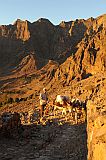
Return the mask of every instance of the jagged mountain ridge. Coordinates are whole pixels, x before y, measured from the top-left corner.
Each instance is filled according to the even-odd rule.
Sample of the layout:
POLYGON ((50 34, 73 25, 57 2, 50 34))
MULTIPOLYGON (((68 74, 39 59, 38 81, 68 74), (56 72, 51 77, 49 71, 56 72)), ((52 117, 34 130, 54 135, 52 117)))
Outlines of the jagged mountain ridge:
POLYGON ((98 153, 99 155, 99 159, 105 157, 106 143, 105 133, 106 125, 105 119, 106 111, 106 53, 106 15, 103 15, 95 19, 93 18, 86 20, 79 20, 68 22, 62 22, 57 26, 55 26, 45 19, 41 19, 36 22, 32 23, 26 21, 24 24, 21 20, 16 21, 14 25, 6 26, 1 26, 7 28, 6 33, 4 28, 4 31, 0 39, 0 72, 2 76, 0 79, 0 85, 1 89, 0 96, 0 113, 8 111, 17 112, 24 112, 29 111, 33 108, 38 107, 39 109, 39 93, 43 87, 47 87, 48 96, 50 101, 54 100, 57 94, 67 95, 71 98, 78 98, 83 101, 87 100, 89 103, 89 100, 95 104, 87 103, 87 113, 88 121, 87 119, 88 131, 88 159, 98 159, 98 153), (5 76, 8 73, 12 73, 12 76, 3 77, 3 72, 5 76), (12 98, 12 103, 10 103, 10 98, 12 98), (21 101, 17 101, 18 98, 21 101))
MULTIPOLYGON (((46 19, 42 19, 42 18, 35 22, 31 23, 27 21, 23 21, 18 19, 13 25, 6 25, 8 26, 2 25, 0 27, 0 69, 1 67, 0 73, 3 74, 12 73, 16 73, 16 68, 18 68, 24 59, 27 59, 27 56, 31 56, 32 52, 34 56, 33 55, 32 61, 36 61, 35 67, 33 67, 33 69, 26 70, 25 72, 19 72, 19 68, 18 71, 18 75, 21 74, 19 75, 25 74, 40 68, 47 64, 50 59, 51 59, 60 63, 60 64, 64 62, 65 61, 67 57, 71 56, 72 61, 77 62, 77 66, 79 67, 69 67, 72 68, 76 68, 76 72, 80 72, 82 69, 88 72, 89 72, 96 61, 96 56, 92 54, 97 54, 102 47, 103 45, 104 50, 103 55, 101 52, 102 59, 104 59, 105 55, 104 56, 105 48, 105 36, 106 32, 105 28, 106 24, 106 15, 103 15, 95 19, 91 18, 86 20, 83 19, 67 22, 62 21, 59 25, 55 26, 48 20, 46 19), (91 63, 88 68, 90 69, 84 69, 86 68, 84 64, 85 63, 86 65, 86 61, 91 63), (100 48, 93 46, 98 42, 101 47, 98 47, 100 48), (96 53, 91 53, 94 51, 96 53)), ((99 61, 103 63, 104 66, 104 61, 106 60, 101 60, 99 61)), ((71 75, 72 78, 75 75, 71 75)), ((101 66, 103 68, 102 63, 101 66)), ((26 67, 29 68, 31 67, 26 67)))

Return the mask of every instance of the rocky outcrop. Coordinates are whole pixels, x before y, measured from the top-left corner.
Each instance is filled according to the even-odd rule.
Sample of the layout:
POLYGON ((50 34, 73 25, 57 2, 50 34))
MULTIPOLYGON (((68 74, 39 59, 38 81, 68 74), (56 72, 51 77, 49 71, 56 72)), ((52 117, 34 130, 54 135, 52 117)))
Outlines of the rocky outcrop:
MULTIPOLYGON (((66 76, 66 81, 68 81, 68 82, 78 77, 79 77, 79 80, 89 77, 91 75, 93 75, 101 72, 105 72, 106 70, 106 33, 106 28, 104 27, 103 27, 100 29, 91 31, 94 33, 87 35, 84 36, 84 37, 80 43, 78 43, 77 47, 77 51, 70 56, 63 64, 61 64, 56 74, 57 80, 58 80, 57 74, 58 75, 61 77, 64 77, 64 74, 68 76, 66 76)), ((101 25, 98 27, 101 28, 99 27, 104 25, 101 23, 97 25, 101 25)), ((87 34, 88 30, 90 31, 90 29, 88 29, 86 32, 86 34, 87 34)), ((95 21, 94 19, 94 23, 95 25, 95 21)), ((76 33, 75 31, 74 34, 76 33)))
POLYGON ((87 128, 88 140, 87 138, 88 144, 88 160, 105 160, 106 158, 106 125, 106 99, 104 98, 106 94, 105 95, 106 87, 106 78, 104 81, 101 77, 101 81, 99 80, 97 80, 97 84, 98 82, 96 89, 92 95, 91 98, 92 99, 87 102, 87 128))
POLYGON ((17 19, 13 25, 8 25, 4 26, 6 25, 1 25, 0 28, 0 37, 10 38, 11 39, 21 39, 23 41, 27 41, 30 37, 29 26, 30 22, 27 21, 23 21, 19 19, 17 19))
POLYGON ((27 41, 30 37, 30 32, 28 26, 29 28, 28 23, 30 22, 26 21, 23 21, 19 19, 17 19, 17 20, 14 24, 15 30, 14 35, 15 35, 17 39, 22 39, 20 40, 27 41))
POLYGON ((37 70, 37 63, 35 55, 32 53, 28 55, 22 59, 21 63, 17 66, 16 67, 13 71, 14 75, 15 74, 15 72, 18 77, 20 73, 20 75, 29 74, 33 72, 33 71, 37 70))

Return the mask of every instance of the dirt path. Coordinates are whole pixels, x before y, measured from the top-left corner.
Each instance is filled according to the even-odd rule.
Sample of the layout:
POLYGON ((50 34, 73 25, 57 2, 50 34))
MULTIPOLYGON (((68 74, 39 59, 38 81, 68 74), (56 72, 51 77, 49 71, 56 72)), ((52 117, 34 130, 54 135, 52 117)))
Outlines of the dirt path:
POLYGON ((19 137, 11 138, 0 138, 0 160, 31 160, 29 159, 36 160, 85 160, 87 159, 87 144, 86 139, 87 141, 86 132, 86 126, 85 124, 75 125, 66 124, 62 125, 59 125, 55 123, 51 123, 43 126, 41 125, 36 126, 35 124, 28 126, 23 126, 23 129, 20 130, 20 135, 19 137))

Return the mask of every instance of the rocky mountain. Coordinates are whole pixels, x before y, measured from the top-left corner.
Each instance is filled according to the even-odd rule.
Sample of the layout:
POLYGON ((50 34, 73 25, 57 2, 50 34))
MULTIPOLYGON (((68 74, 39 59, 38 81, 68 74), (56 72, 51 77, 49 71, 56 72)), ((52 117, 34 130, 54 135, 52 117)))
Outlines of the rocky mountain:
POLYGON ((12 25, 1 25, 0 28, 0 95, 0 114, 6 111, 28 112, 32 108, 36 107, 38 110, 39 104, 39 94, 44 86, 47 88, 48 96, 50 101, 54 100, 57 94, 67 95, 71 98, 77 98, 83 101, 87 101, 87 123, 88 145, 88 160, 97 160, 105 159, 106 139, 106 126, 105 118, 106 110, 106 43, 106 13, 96 18, 90 18, 86 20, 82 19, 77 19, 74 21, 66 22, 62 21, 59 25, 55 26, 49 20, 41 18, 35 22, 31 23, 27 21, 23 21, 19 19, 12 25), (99 153, 99 156, 96 154, 99 153))
MULTIPOLYGON (((106 33, 105 28, 106 14, 95 19, 91 18, 87 20, 78 20, 67 22, 62 21, 58 26, 54 26, 50 21, 46 19, 42 19, 42 18, 35 22, 31 23, 27 21, 23 21, 19 19, 12 25, 6 25, 8 26, 1 25, 0 28, 0 64, 1 74, 10 74, 16 70, 25 59, 33 53, 36 56, 32 58, 34 58, 36 62, 35 67, 32 71, 34 71, 34 69, 38 69, 45 65, 51 59, 60 63, 60 64, 64 62, 68 56, 70 57, 71 65, 69 70, 76 70, 77 73, 84 72, 88 73, 92 72, 91 74, 96 72, 105 70, 105 35, 106 33)), ((75 76, 73 71, 71 78, 75 76)), ((31 67, 26 67, 29 68, 31 67)), ((28 69, 26 72, 27 73, 28 69)))

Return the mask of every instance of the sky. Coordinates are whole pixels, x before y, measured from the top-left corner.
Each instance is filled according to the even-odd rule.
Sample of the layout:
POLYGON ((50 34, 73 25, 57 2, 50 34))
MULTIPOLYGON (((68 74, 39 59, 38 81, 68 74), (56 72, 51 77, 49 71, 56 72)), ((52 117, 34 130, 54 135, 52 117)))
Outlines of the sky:
POLYGON ((27 20, 31 22, 35 22, 36 21, 40 18, 46 18, 48 19, 55 25, 59 24, 62 21, 68 21, 78 19, 86 19, 92 17, 96 18, 97 17, 103 14, 106 14, 106 0, 0 0, 0 25, 7 24, 12 24, 17 20, 15 19, 27 20))

